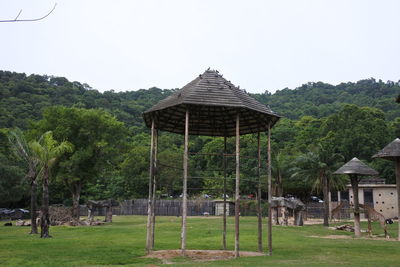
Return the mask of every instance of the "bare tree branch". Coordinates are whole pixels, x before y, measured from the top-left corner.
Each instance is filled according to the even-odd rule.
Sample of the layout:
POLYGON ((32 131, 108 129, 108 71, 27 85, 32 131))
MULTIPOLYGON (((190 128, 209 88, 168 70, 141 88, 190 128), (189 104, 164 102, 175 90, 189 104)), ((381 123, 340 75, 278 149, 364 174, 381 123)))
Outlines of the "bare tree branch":
POLYGON ((39 18, 29 19, 18 19, 18 18, 22 12, 22 8, 16 17, 15 19, 11 20, 0 20, 0 23, 5 22, 29 22, 38 21, 43 19, 49 16, 55 9, 57 5, 57 3, 55 3, 52 9, 44 16, 39 18))

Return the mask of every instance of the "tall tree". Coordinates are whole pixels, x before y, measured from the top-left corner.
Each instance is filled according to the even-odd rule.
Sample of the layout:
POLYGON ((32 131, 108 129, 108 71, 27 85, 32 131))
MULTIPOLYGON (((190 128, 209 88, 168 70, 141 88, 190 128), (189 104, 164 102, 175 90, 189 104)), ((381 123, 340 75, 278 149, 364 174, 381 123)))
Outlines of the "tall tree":
POLYGON ((329 226, 329 199, 328 195, 330 190, 330 185, 335 185, 335 179, 339 179, 342 177, 338 176, 333 177, 333 173, 338 167, 343 159, 341 155, 333 152, 325 148, 320 144, 316 145, 318 146, 311 147, 309 151, 301 155, 296 159, 295 164, 294 172, 292 176, 307 180, 313 184, 313 190, 318 190, 322 188, 323 195, 324 201, 324 226, 329 226))
POLYGON ((348 161, 355 157, 363 159, 369 159, 377 151, 391 140, 389 127, 386 122, 384 113, 380 110, 368 107, 359 107, 355 105, 346 105, 338 112, 328 117, 322 126, 322 135, 325 136, 322 141, 334 149, 334 151, 343 155, 345 161, 348 161))
POLYGON ((32 151, 25 138, 23 133, 18 127, 8 132, 8 138, 10 143, 13 148, 14 153, 21 159, 25 162, 27 168, 27 172, 26 177, 30 185, 31 207, 31 234, 38 234, 36 221, 37 217, 37 191, 38 159, 34 156, 32 151))
POLYGON ((0 197, 0 206, 5 207, 12 208, 18 205, 24 205, 25 197, 27 191, 26 180, 24 177, 24 164, 19 159, 12 151, 12 147, 8 139, 8 129, 0 129, 0 197))
POLYGON ((55 140, 54 140, 52 132, 48 131, 49 132, 44 133, 39 142, 35 141, 30 143, 30 147, 33 153, 39 164, 39 172, 43 180, 42 182, 43 186, 43 195, 41 213, 41 237, 46 238, 51 237, 49 234, 49 228, 50 224, 49 215, 49 193, 48 188, 50 176, 50 172, 59 157, 63 155, 64 153, 73 151, 73 145, 66 141, 59 143, 55 140))
POLYGON ((72 194, 73 206, 73 213, 75 218, 79 219, 79 203, 83 186, 97 177, 101 175, 104 170, 115 168, 118 162, 122 161, 121 156, 127 136, 127 131, 124 124, 108 113, 102 110, 74 108, 55 106, 45 110, 43 114, 43 119, 35 124, 35 132, 53 131, 55 139, 59 141, 66 140, 73 144, 75 148, 72 153, 64 155, 61 162, 58 167, 58 173, 57 178, 65 184, 72 194))

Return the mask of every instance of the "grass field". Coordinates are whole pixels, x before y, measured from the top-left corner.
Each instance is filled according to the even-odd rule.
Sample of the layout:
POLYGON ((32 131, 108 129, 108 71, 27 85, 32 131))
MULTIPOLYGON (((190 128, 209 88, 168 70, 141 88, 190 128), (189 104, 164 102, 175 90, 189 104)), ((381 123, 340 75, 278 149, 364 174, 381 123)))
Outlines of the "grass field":
MULTIPOLYGON (((146 216, 116 216, 112 224, 93 227, 73 227, 65 226, 51 227, 50 232, 53 238, 49 239, 41 239, 37 236, 28 235, 29 227, 6 227, 1 224, 0 229, 0 266, 100 266, 104 265, 113 266, 123 265, 128 266, 153 266, 162 265, 161 261, 157 259, 140 258, 145 254, 146 216)), ((181 258, 175 259, 173 263, 185 266, 285 266, 331 266, 335 265, 352 266, 400 266, 400 242, 373 240, 367 237, 359 239, 331 239, 312 237, 311 236, 344 235, 352 235, 349 233, 330 230, 320 225, 310 225, 301 227, 293 227, 273 226, 273 256, 252 257, 221 261, 205 262, 194 262, 189 259, 181 258)), ((188 249, 221 249, 221 234, 222 222, 221 218, 211 217, 205 218, 189 217, 188 222, 188 249)), ((157 217, 156 240, 156 250, 173 249, 178 249, 180 244, 180 218, 174 217, 157 217)), ((257 247, 257 226, 255 217, 241 217, 241 250, 248 251, 255 251, 257 247)), ((228 241, 229 249, 233 249, 234 239, 234 231, 233 218, 228 219, 228 241)), ((396 237, 397 224, 391 224, 388 229, 391 237, 396 237)), ((378 225, 374 224, 375 233, 383 234, 378 225)), ((264 231, 264 245, 267 235, 264 231)), ((363 223, 363 229, 367 225, 363 223)))

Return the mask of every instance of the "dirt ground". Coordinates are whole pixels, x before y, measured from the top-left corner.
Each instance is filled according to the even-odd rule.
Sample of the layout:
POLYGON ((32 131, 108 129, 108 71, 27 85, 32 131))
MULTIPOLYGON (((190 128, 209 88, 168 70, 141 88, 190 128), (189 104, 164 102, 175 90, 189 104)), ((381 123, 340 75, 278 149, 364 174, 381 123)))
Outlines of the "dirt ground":
MULTIPOLYGON (((334 239, 351 239, 355 238, 354 236, 350 235, 327 235, 325 236, 310 236, 308 237, 317 238, 334 239)), ((392 238, 388 239, 383 237, 373 236, 371 237, 362 237, 359 239, 373 240, 390 241, 397 241, 396 238, 392 238)))
MULTIPOLYGON (((192 260, 197 261, 206 261, 223 260, 230 259, 234 258, 234 251, 220 250, 186 250, 186 256, 192 260)), ((173 264, 172 259, 178 257, 182 257, 181 250, 161 250, 157 251, 153 251, 148 255, 143 258, 155 258, 163 260, 163 264, 173 264)), ((255 252, 240 251, 240 257, 263 256, 265 256, 265 253, 255 252)))

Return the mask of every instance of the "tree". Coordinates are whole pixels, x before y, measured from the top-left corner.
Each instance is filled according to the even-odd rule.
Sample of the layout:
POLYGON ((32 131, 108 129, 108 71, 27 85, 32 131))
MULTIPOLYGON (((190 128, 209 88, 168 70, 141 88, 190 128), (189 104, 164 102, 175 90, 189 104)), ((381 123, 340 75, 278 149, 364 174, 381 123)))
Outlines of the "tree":
POLYGON ((18 127, 13 130, 9 131, 8 136, 9 141, 13 148, 14 153, 21 159, 25 162, 27 168, 27 172, 26 177, 30 185, 31 207, 31 234, 38 234, 36 221, 37 215, 36 213, 37 209, 37 177, 38 173, 37 169, 38 165, 38 159, 34 156, 32 151, 25 138, 23 133, 18 127))
POLYGON ((49 132, 44 133, 39 142, 35 141, 30 143, 30 147, 35 157, 39 164, 39 173, 42 178, 43 188, 43 196, 41 214, 41 238, 46 238, 51 237, 49 234, 49 228, 50 224, 49 215, 49 193, 48 188, 50 176, 50 172, 53 167, 60 156, 67 152, 72 152, 73 148, 72 144, 66 141, 59 143, 55 140, 54 140, 52 132, 48 131, 49 132))
POLYGON ((26 181, 24 177, 24 167, 21 161, 15 155, 12 151, 12 147, 8 140, 7 129, 0 129, 0 197, 0 207, 6 207, 10 208, 15 207, 19 204, 24 203, 24 197, 27 192, 26 181))
POLYGON ((344 156, 344 160, 348 161, 355 157, 363 159, 369 159, 377 151, 378 151, 392 139, 388 133, 390 132, 385 120, 385 116, 383 112, 375 108, 363 107, 359 107, 355 105, 346 105, 338 112, 328 117, 322 126, 322 136, 326 136, 321 141, 332 147, 336 153, 340 153, 344 156))
POLYGON ((284 183, 287 183, 287 178, 290 178, 291 174, 290 161, 291 163, 292 157, 293 156, 289 156, 280 151, 275 155, 273 153, 272 160, 272 167, 273 189, 273 195, 278 197, 282 197, 283 195, 283 188, 284 183))
POLYGON ((311 147, 309 151, 299 156, 295 161, 295 166, 293 176, 298 178, 307 180, 313 184, 313 191, 316 191, 322 188, 324 201, 324 226, 329 226, 329 199, 328 195, 330 190, 330 186, 336 187, 335 178, 342 178, 338 176, 333 178, 333 173, 338 167, 343 159, 341 155, 326 149, 320 143, 317 146, 311 147))
POLYGON ((70 108, 59 106, 55 106, 45 110, 43 114, 43 119, 35 124, 34 128, 34 132, 53 131, 55 140, 59 141, 66 140, 73 144, 75 148, 73 152, 63 156, 57 170, 57 178, 64 183, 72 194, 73 206, 73 214, 76 219, 79 219, 79 203, 82 189, 87 183, 100 176, 104 171, 115 168, 118 163, 122 161, 121 157, 127 135, 127 132, 124 124, 108 113, 102 110, 75 108, 70 108))

